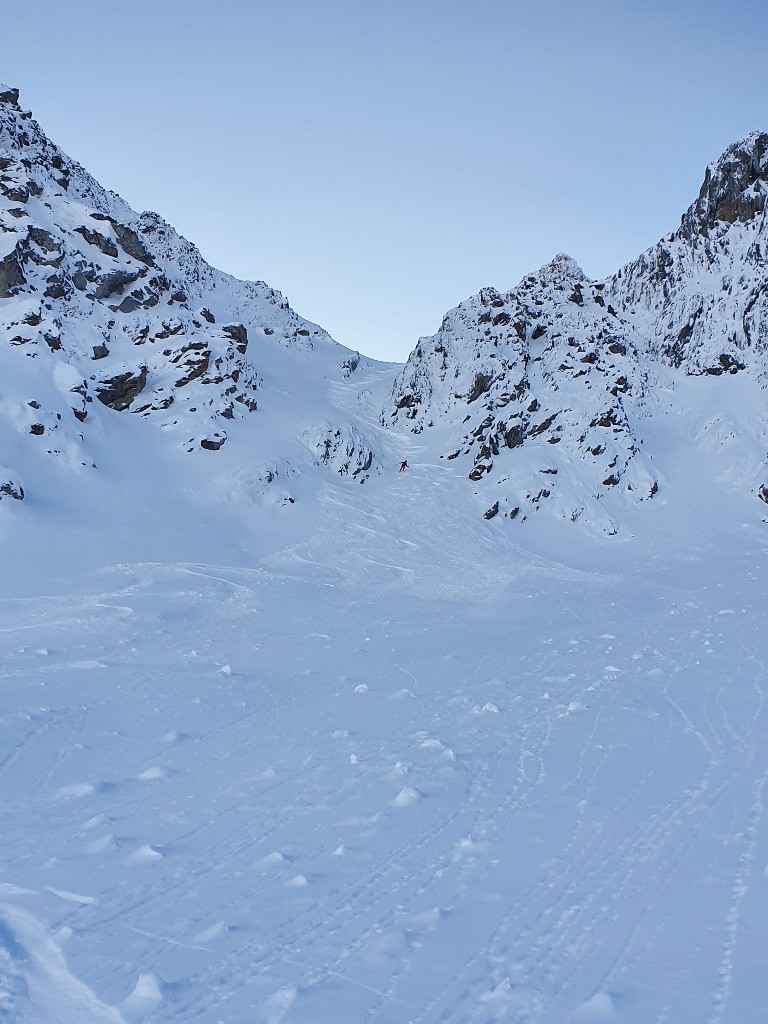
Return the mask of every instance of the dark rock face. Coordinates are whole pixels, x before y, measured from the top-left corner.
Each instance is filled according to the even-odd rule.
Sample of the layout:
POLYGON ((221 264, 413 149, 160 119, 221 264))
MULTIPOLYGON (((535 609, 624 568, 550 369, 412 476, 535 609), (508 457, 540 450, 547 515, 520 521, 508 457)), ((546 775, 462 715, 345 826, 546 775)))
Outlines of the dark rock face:
POLYGON ((24 499, 25 495, 24 488, 12 481, 5 481, 0 486, 0 501, 4 496, 20 501, 24 499))
POLYGON ((218 451, 223 446, 227 439, 227 434, 216 434, 211 438, 205 438, 200 441, 200 447, 206 450, 213 451, 218 451))
POLYGON ((114 242, 103 235, 100 232, 83 227, 75 228, 77 233, 81 234, 88 243, 95 246, 105 255, 112 257, 117 257, 118 253, 117 247, 114 242))
POLYGON ((113 219, 109 219, 122 250, 133 258, 149 267, 156 267, 155 261, 135 231, 113 219))
POLYGON ((684 220, 686 230, 691 231, 696 230, 704 236, 720 222, 731 224, 737 221, 745 223, 765 210, 768 191, 768 134, 755 133, 746 139, 729 147, 717 163, 707 169, 698 199, 684 220))
POLYGON ((14 106, 18 106, 19 96, 19 90, 16 88, 0 87, 0 103, 5 103, 14 106))
POLYGON ((347 476, 363 484, 370 476, 375 464, 374 454, 362 436, 352 427, 343 429, 328 427, 311 436, 308 431, 306 439, 310 448, 317 453, 319 463, 333 469, 341 476, 347 476))
POLYGON ((20 265, 17 253, 15 252, 8 255, 4 260, 0 261, 0 298, 8 298, 15 294, 17 290, 23 286, 26 282, 23 272, 20 265))
POLYGON ((146 367, 142 367, 136 374, 128 372, 103 381, 96 386, 96 395, 103 404, 117 411, 127 410, 135 399, 145 389, 147 382, 148 372, 146 367))
POLYGON ((105 299, 120 291, 127 285, 132 283, 137 280, 139 274, 133 272, 122 270, 115 270, 100 277, 93 294, 94 299, 105 299))
POLYGON ((241 355, 245 355, 248 344, 248 336, 247 329, 241 324, 232 324, 222 328, 222 333, 235 342, 237 350, 241 355))

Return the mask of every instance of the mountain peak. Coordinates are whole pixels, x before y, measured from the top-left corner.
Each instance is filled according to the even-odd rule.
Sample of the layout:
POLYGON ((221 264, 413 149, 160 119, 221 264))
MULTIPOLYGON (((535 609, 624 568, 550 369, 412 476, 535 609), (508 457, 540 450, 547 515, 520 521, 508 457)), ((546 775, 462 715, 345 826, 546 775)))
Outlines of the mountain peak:
POLYGON ((764 210, 768 193, 768 133, 754 131, 745 137, 729 146, 718 160, 708 166, 698 199, 683 218, 683 226, 695 227, 700 234, 704 234, 718 222, 731 224, 737 221, 745 223, 764 210))
POLYGON ((538 269, 533 276, 543 285, 557 285, 570 284, 587 280, 586 276, 577 262, 567 254, 561 252, 557 254, 547 263, 538 269))
POLYGON ((7 104, 17 106, 19 99, 19 89, 0 83, 0 104, 7 104))

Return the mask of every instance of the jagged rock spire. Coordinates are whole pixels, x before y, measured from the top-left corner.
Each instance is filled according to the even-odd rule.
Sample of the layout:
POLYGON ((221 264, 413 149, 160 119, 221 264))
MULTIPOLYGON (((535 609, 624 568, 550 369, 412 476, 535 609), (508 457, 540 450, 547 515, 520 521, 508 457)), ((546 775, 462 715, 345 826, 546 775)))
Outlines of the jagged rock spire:
POLYGON ((696 231, 700 234, 705 234, 719 222, 731 224, 737 221, 744 223, 765 210, 768 193, 768 134, 756 131, 730 146, 719 159, 708 166, 698 198, 681 220, 683 231, 696 231))

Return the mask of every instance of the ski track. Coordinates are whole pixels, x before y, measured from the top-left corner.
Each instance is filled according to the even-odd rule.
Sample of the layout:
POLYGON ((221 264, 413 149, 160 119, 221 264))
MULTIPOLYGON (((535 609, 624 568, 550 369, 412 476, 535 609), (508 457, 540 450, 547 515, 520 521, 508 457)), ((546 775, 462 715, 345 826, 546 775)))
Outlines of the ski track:
MULTIPOLYGON (((565 1024, 609 1015, 632 1024, 698 1019, 714 1024, 743 1022, 765 982, 752 966, 757 935, 765 935, 766 861, 765 783, 768 779, 762 633, 758 624, 719 615, 722 605, 740 606, 740 594, 674 592, 628 581, 623 602, 596 577, 587 603, 575 578, 540 585, 531 598, 525 579, 508 601, 465 606, 436 596, 431 611, 396 590, 362 606, 326 578, 405 569, 381 558, 335 568, 309 545, 303 573, 207 565, 133 566, 114 590, 49 602, 49 618, 28 602, 7 601, 0 643, 4 692, 0 778, 6 793, 5 881, 13 888, 0 988, 20 1022, 32 1021, 29 950, 60 934, 71 1006, 92 1005, 104 1019, 123 1005, 126 1020, 337 1022, 355 1024, 565 1024), (295 596, 309 585, 316 597, 294 617, 295 596), (636 620, 628 611, 644 586, 646 614, 636 620)), ((59 953, 35 960, 38 982, 59 953)))

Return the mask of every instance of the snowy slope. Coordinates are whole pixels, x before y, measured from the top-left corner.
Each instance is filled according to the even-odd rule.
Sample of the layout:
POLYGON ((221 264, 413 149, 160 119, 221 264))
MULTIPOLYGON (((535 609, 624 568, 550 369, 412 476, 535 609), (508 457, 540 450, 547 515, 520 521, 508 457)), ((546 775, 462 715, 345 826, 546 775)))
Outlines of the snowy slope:
POLYGON ((115 413, 132 413, 148 419, 165 437, 157 442, 200 458, 220 450, 234 432, 249 452, 254 485, 263 491, 278 478, 284 500, 290 496, 289 477, 310 461, 361 479, 380 468, 353 422, 334 409, 328 387, 370 364, 332 341, 324 331, 298 316, 279 293, 260 282, 240 282, 208 266, 197 250, 154 213, 135 214, 120 198, 106 191, 44 136, 38 124, 18 104, 16 91, 0 88, 0 371, 0 499, 44 500, 51 477, 87 476, 102 464, 113 434, 120 432, 115 413), (267 426, 258 423, 261 404, 268 409, 267 426))
POLYGON ((656 1020, 736 1024, 759 1019, 768 998, 762 954, 768 937, 768 828, 764 811, 768 742, 765 690, 766 539, 752 530, 706 539, 681 563, 666 545, 628 551, 607 540, 577 554, 576 563, 514 549, 508 527, 472 517, 462 477, 447 467, 438 491, 447 508, 438 532, 420 519, 434 507, 435 475, 412 452, 417 472, 371 491, 330 481, 318 514, 287 544, 274 534, 263 550, 226 563, 209 560, 213 538, 194 561, 117 564, 101 549, 102 571, 1 601, 3 884, 0 894, 0 989, 7 1018, 25 1024, 79 1024, 83 1020, 405 1024, 409 1022, 571 1024, 608 1018, 633 1024, 656 1020))
POLYGON ((683 254, 668 310, 640 269, 605 282, 589 282, 570 258, 559 257, 507 294, 488 289, 449 313, 435 339, 422 339, 405 368, 376 364, 338 347, 265 285, 238 282, 215 270, 155 215, 136 215, 47 141, 10 90, 0 90, 2 245, 0 377, 0 792, 0 1019, 19 1024, 469 1024, 574 1024, 611 1020, 627 1024, 753 1024, 768 1006, 764 956, 768 934, 766 506, 754 496, 767 475, 762 326, 725 349, 698 317, 682 361, 654 329, 695 287, 720 301, 725 259, 762 295, 760 184, 706 228, 723 240, 711 269, 683 254))

